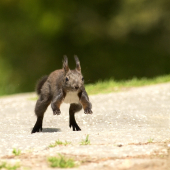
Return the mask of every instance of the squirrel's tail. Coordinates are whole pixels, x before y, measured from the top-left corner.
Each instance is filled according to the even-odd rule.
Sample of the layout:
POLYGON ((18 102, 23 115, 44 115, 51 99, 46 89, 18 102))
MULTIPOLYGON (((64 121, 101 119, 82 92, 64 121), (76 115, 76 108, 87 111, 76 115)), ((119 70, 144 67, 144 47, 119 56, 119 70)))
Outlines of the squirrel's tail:
POLYGON ((41 89, 43 85, 46 81, 48 78, 48 76, 43 76, 40 80, 39 79, 35 89, 38 95, 40 95, 41 91, 41 89))

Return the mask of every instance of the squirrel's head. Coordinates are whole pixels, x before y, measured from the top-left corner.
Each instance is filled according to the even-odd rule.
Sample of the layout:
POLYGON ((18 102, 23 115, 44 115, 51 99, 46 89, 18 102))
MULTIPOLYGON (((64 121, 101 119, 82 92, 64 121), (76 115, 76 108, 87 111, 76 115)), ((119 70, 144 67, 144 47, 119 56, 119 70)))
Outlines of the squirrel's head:
POLYGON ((68 60, 67 56, 64 56, 63 64, 64 76, 63 82, 64 84, 64 89, 67 91, 78 91, 82 88, 84 84, 84 80, 83 76, 81 72, 81 69, 80 62, 77 56, 74 56, 76 64, 76 66, 75 70, 70 70, 68 64, 68 60))

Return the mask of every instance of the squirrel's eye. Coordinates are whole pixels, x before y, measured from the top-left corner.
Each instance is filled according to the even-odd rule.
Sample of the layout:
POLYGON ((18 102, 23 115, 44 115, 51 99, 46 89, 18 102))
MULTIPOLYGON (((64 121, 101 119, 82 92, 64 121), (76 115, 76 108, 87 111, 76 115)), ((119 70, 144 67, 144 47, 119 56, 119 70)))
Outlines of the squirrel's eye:
POLYGON ((82 81, 84 81, 84 78, 82 78, 82 81))
POLYGON ((66 81, 70 81, 69 80, 66 76, 66 81))

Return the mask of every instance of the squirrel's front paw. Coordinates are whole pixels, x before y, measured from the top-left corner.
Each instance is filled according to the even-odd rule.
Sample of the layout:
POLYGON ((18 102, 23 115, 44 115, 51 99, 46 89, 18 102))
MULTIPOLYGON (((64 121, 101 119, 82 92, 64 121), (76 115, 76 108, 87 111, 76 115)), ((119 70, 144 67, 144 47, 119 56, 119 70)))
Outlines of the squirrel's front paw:
POLYGON ((60 115, 61 113, 61 111, 59 110, 55 110, 54 112, 53 110, 53 115, 60 115))
POLYGON ((84 113, 87 114, 92 114, 93 113, 91 109, 90 108, 86 108, 85 110, 84 108, 84 113))

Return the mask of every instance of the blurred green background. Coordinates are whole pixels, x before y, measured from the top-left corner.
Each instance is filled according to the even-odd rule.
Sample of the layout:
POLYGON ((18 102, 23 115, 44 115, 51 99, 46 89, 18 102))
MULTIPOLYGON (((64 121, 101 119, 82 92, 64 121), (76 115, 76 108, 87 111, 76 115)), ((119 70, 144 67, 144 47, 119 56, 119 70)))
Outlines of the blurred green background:
POLYGON ((77 54, 81 62, 82 70, 86 83, 93 83, 99 80, 106 80, 112 78, 117 80, 128 79, 135 77, 153 77, 170 73, 170 0, 87 0, 85 1, 71 0, 0 0, 0 94, 9 94, 19 92, 24 92, 33 91, 36 82, 43 74, 48 74, 54 70, 62 67, 62 58, 64 54, 68 55, 70 68, 74 68, 75 66, 73 55, 77 54))

